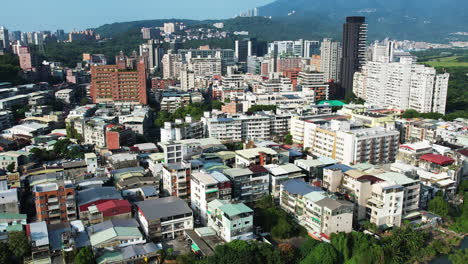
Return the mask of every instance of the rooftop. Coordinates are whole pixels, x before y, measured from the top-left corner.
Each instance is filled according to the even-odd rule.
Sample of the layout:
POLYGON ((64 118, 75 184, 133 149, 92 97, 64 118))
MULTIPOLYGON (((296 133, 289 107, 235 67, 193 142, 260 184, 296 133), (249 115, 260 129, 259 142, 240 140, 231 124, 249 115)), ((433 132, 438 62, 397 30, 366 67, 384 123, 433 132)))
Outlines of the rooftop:
POLYGON ((154 200, 148 200, 135 203, 135 204, 142 212, 145 218, 149 220, 154 220, 158 219, 177 215, 186 214, 192 213, 192 211, 184 200, 180 199, 181 198, 170 196, 172 197, 167 197, 154 200))
POLYGON ((375 176, 382 179, 386 181, 395 182, 396 184, 403 185, 415 183, 420 181, 419 180, 415 180, 408 177, 402 174, 394 172, 386 172, 381 174, 375 175, 375 176))
POLYGON ((287 181, 282 184, 284 190, 291 194, 295 194, 303 196, 311 192, 318 192, 316 191, 323 192, 320 188, 312 186, 301 180, 297 179, 292 179, 287 181))
POLYGON ((249 149, 239 150, 235 152, 237 153, 235 154, 240 155, 248 159, 252 159, 260 155, 258 154, 261 153, 265 153, 271 155, 276 155, 277 153, 276 151, 270 148, 251 148, 253 149, 249 149))
POLYGON ((425 154, 420 157, 420 159, 443 166, 449 165, 455 162, 455 160, 449 157, 443 156, 444 155, 432 154, 425 154))

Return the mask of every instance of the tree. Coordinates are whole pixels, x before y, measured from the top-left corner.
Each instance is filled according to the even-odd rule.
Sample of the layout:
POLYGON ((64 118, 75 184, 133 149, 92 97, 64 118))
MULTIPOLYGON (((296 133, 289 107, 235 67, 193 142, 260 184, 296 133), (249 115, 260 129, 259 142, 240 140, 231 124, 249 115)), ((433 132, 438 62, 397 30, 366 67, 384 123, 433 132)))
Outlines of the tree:
POLYGON ((436 196, 435 198, 429 201, 428 206, 428 210, 433 213, 438 215, 444 218, 448 217, 450 205, 449 204, 442 196, 436 196))
POLYGON ((207 258, 206 261, 207 264, 229 264, 233 263, 252 264, 264 263, 267 264, 278 264, 282 263, 279 251, 273 249, 270 245, 263 243, 259 243, 255 241, 248 241, 236 240, 229 243, 217 246, 215 249, 214 255, 207 258))
POLYGON ((293 143, 293 138, 291 134, 289 132, 285 137, 284 143, 288 145, 292 145, 293 143))
POLYGON ((415 118, 420 116, 419 112, 413 109, 409 109, 407 110, 403 113, 402 118, 415 118))
POLYGON ((461 249, 454 252, 456 253, 449 255, 449 258, 452 263, 453 264, 464 264, 468 263, 468 248, 462 250, 461 249))
POLYGON ((343 260, 346 261, 351 258, 352 237, 352 235, 350 234, 343 233, 339 233, 337 234, 332 234, 331 241, 331 243, 334 247, 341 255, 343 260))
POLYGON ((339 257, 337 252, 333 246, 327 243, 321 243, 313 249, 306 257, 305 259, 300 262, 300 264, 335 264, 339 263, 339 257))
POLYGON ((311 251, 317 246, 321 243, 315 239, 309 238, 300 246, 299 251, 301 259, 303 259, 307 256, 308 256, 311 251))
POLYGON ((252 112, 269 111, 276 111, 277 107, 276 105, 255 105, 251 107, 250 107, 247 112, 252 112))
POLYGON ((219 101, 215 100, 211 102, 211 108, 214 109, 221 110, 223 105, 225 104, 219 101))
POLYGON ((298 253, 296 248, 289 244, 283 243, 285 244, 279 244, 278 247, 280 254, 282 262, 282 263, 287 264, 293 264, 297 263, 297 261, 298 253))
POLYGON ((9 245, 3 242, 0 242, 0 263, 10 263, 11 259, 11 252, 8 246, 9 245))
POLYGON ((80 105, 83 106, 89 103, 88 99, 86 97, 82 97, 80 100, 80 105))
POLYGON ((18 258, 22 258, 31 254, 31 251, 30 244, 27 237, 24 232, 20 231, 14 231, 16 232, 11 232, 9 233, 8 242, 8 247, 13 254, 18 258))
POLYGON ((177 264, 193 264, 197 262, 197 260, 194 254, 190 253, 186 253, 188 254, 185 254, 177 256, 176 261, 177 264))
POLYGON ((75 264, 84 264, 95 263, 95 261, 93 253, 90 247, 83 247, 85 248, 81 248, 78 253, 75 257, 75 264))
POLYGON ((12 163, 10 163, 6 168, 7 171, 11 173, 13 173, 15 171, 16 163, 14 162, 12 163))

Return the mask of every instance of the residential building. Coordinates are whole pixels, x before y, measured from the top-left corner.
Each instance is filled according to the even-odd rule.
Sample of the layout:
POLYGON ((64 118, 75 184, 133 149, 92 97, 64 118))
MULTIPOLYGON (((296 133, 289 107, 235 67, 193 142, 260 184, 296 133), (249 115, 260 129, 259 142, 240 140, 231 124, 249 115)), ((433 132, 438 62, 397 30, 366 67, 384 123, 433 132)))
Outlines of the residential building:
POLYGON ((293 164, 288 164, 280 165, 276 164, 264 165, 263 167, 269 172, 270 178, 270 194, 274 197, 278 198, 280 195, 280 190, 282 183, 291 179, 299 179, 304 181, 306 176, 302 171, 302 169, 293 164))
POLYGON ((86 217, 90 206, 94 206, 99 204, 104 203, 110 200, 122 200, 122 195, 113 187, 93 187, 95 188, 90 188, 82 190, 77 192, 76 196, 76 200, 77 208, 79 212, 79 218, 84 221, 87 220, 86 217))
POLYGON ((0 213, 15 214, 19 214, 20 212, 20 204, 18 194, 18 189, 10 189, 6 190, 1 190, 0 193, 0 213))
POLYGON ((338 82, 340 81, 340 73, 341 75, 340 69, 342 56, 342 52, 341 43, 327 38, 322 41, 320 51, 320 69, 324 74, 324 80, 327 82, 331 80, 338 82))
POLYGON ((140 230, 138 222, 134 219, 115 219, 96 224, 88 227, 88 233, 90 240, 91 246, 95 249, 110 248, 114 247, 119 248, 139 244, 143 244, 147 242, 140 230))
POLYGON ((354 73, 360 71, 366 62, 367 25, 365 22, 365 17, 357 16, 352 17, 347 17, 346 22, 343 26, 343 34, 342 57, 340 73, 340 79, 341 85, 345 94, 351 93, 353 89, 353 83, 354 73))
POLYGON ((270 148, 263 147, 261 148, 256 148, 240 150, 236 150, 236 168, 245 168, 251 165, 258 165, 262 166, 270 164, 280 164, 280 158, 279 160, 280 155, 274 150, 270 148))
POLYGON ((230 242, 234 240, 249 240, 254 239, 253 230, 254 232, 253 219, 253 210, 244 204, 242 203, 231 203, 225 200, 213 200, 208 205, 208 226, 215 230, 218 236, 219 236, 227 242, 230 242))
POLYGON ((411 58, 402 59, 398 62, 390 62, 372 61, 363 66, 362 71, 355 73, 353 92, 359 97, 363 98, 368 104, 388 108, 394 108, 403 110, 412 109, 422 113, 435 112, 445 114, 446 103, 449 75, 449 73, 437 74, 435 68, 415 63, 411 58))
POLYGON ((185 200, 186 201, 190 200, 190 181, 192 170, 192 166, 190 162, 182 161, 183 162, 171 163, 167 163, 163 165, 163 172, 162 177, 163 189, 165 193, 171 196, 175 196, 185 200))
POLYGON ((222 170, 224 174, 231 180, 232 184, 232 200, 242 201, 248 203, 254 202, 269 194, 269 187, 270 179, 269 172, 262 166, 257 165, 253 165, 248 168, 235 168, 222 170))
POLYGON ((297 80, 297 84, 302 88, 302 91, 313 91, 315 98, 313 99, 317 102, 329 99, 329 85, 325 83, 325 77, 324 73, 314 72, 299 72, 297 80))
POLYGON ((48 183, 35 185, 32 190, 34 194, 37 216, 38 221, 44 221, 50 224, 65 222, 77 219, 77 213, 75 201, 75 190, 71 181, 65 181, 63 182, 59 181, 54 183, 48 183))
POLYGON ((158 41, 160 40, 155 40, 155 38, 149 38, 148 43, 141 44, 139 48, 140 48, 140 52, 139 55, 145 59, 148 66, 148 67, 152 73, 161 69, 162 67, 162 59, 164 55, 164 49, 162 45, 163 44, 158 41))
POLYGON ((126 200, 110 200, 99 204, 93 205, 88 207, 87 216, 88 223, 92 225, 104 222, 113 219, 130 219, 132 216, 132 208, 130 203, 126 200))
POLYGON ((186 116, 184 120, 180 119, 176 119, 174 123, 168 122, 164 122, 164 128, 160 128, 161 142, 176 141, 186 139, 196 139, 204 137, 204 130, 205 130, 203 122, 199 121, 193 121, 192 116, 186 116))
POLYGON ((184 229, 193 229, 193 212, 184 200, 171 196, 173 197, 159 198, 161 199, 142 201, 135 204, 137 211, 136 216, 145 234, 149 239, 158 241, 175 239, 184 235, 184 229))
POLYGON ((91 75, 92 79, 91 88, 91 96, 94 103, 119 102, 127 102, 141 104, 147 104, 147 89, 146 84, 147 76, 145 64, 144 60, 139 60, 136 71, 132 70, 121 69, 119 65, 113 65, 91 66, 91 75))
POLYGON ((399 132, 391 128, 378 127, 370 128, 363 127, 359 124, 348 121, 331 120, 330 122, 324 123, 310 123, 306 122, 304 126, 304 147, 308 147, 311 154, 317 157, 329 157, 347 164, 352 164, 369 162, 373 164, 382 163, 390 163, 394 161, 396 156, 396 152, 398 147, 399 132))
POLYGON ((190 205, 194 212, 194 216, 199 220, 201 224, 206 225, 208 218, 207 211, 208 203, 216 199, 225 200, 231 200, 232 185, 230 180, 226 176, 219 172, 216 171, 210 174, 203 172, 192 173, 191 178, 191 200, 190 205))

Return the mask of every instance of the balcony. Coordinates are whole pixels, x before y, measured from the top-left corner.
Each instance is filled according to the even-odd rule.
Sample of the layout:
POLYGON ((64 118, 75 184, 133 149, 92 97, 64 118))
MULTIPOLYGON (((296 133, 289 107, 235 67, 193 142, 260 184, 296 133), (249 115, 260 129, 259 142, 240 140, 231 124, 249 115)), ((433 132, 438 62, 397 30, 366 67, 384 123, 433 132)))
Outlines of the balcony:
POLYGON ((58 202, 58 198, 56 197, 50 197, 47 199, 48 203, 54 203, 58 202))
POLYGON ((48 208, 50 210, 56 210, 60 209, 60 207, 57 203, 57 205, 49 205, 48 208))

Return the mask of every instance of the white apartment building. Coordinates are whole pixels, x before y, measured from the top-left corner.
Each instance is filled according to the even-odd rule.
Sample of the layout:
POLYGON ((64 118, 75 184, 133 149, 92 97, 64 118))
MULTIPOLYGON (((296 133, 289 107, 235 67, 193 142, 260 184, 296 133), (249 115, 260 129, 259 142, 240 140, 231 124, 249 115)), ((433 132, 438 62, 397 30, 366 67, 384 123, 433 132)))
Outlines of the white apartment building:
POLYGON ((332 233, 345 232, 347 233, 352 231, 353 215, 353 210, 354 206, 351 202, 337 200, 327 196, 325 192, 318 187, 314 187, 300 180, 290 180, 285 182, 281 185, 280 198, 279 200, 281 208, 293 215, 298 223, 306 228, 309 234, 318 239, 328 239, 332 233))
POLYGON ((237 203, 233 204, 225 200, 214 200, 208 204, 208 211, 209 215, 208 220, 208 226, 215 230, 217 234, 227 242, 230 242, 234 240, 250 240, 254 238, 253 231, 254 231, 253 220, 253 210, 242 203, 237 203))
POLYGON ((207 119, 207 124, 209 137, 215 138, 223 142, 232 142, 250 140, 265 140, 270 139, 270 118, 267 116, 263 116, 257 115, 253 116, 241 115, 242 116, 230 118, 211 118, 207 119))
POLYGON ((190 202, 190 176, 192 172, 192 168, 190 162, 181 161, 183 162, 164 164, 163 166, 162 181, 163 185, 163 189, 166 194, 170 196, 175 196, 190 202))
POLYGON ((250 93, 252 92, 243 93, 241 98, 235 98, 231 98, 231 101, 238 99, 242 102, 243 106, 243 111, 245 112, 251 107, 255 105, 275 105, 279 107, 285 106, 288 107, 301 107, 304 105, 310 105, 315 103, 315 93, 312 91, 303 91, 301 92, 286 92, 264 93, 250 93))
POLYGON ((398 62, 385 62, 373 61, 369 62, 363 67, 362 71, 355 74, 354 81, 353 92, 359 97, 365 99, 367 104, 388 108, 393 108, 405 110, 412 109, 422 113, 431 112, 445 113, 449 74, 437 74, 434 68, 414 63, 411 58, 403 58, 398 62))
POLYGON ((194 212, 194 216, 199 220, 201 224, 206 225, 208 221, 208 216, 207 212, 208 208, 208 203, 216 199, 223 200, 231 200, 231 181, 226 176, 219 172, 216 172, 209 174, 205 172, 197 172, 191 174, 191 207, 194 212))
POLYGON ((202 121, 193 121, 192 117, 186 115, 185 120, 180 119, 176 119, 175 122, 165 122, 164 127, 160 129, 161 142, 176 141, 186 139, 194 139, 203 138, 204 134, 204 125, 202 121))
POLYGON ((324 39, 321 44, 321 70, 324 74, 325 81, 332 80, 339 81, 341 60, 342 56, 342 52, 341 43, 333 41, 330 39, 324 39))
POLYGON ((324 169, 323 187, 332 192, 338 192, 349 195, 350 199, 355 203, 355 219, 358 221, 369 220, 379 226, 400 226, 405 217, 411 217, 413 213, 419 209, 420 188, 420 184, 418 180, 414 180, 402 174, 378 169, 372 169, 364 171, 357 170, 343 165, 334 165, 324 169))
POLYGON ((173 54, 169 52, 169 53, 164 55, 162 59, 163 71, 163 78, 166 79, 175 79, 179 77, 180 75, 181 68, 182 64, 180 61, 181 60, 180 55, 176 54, 173 54))
POLYGON ((263 82, 260 83, 254 90, 255 93, 262 94, 271 94, 281 92, 292 92, 293 90, 293 86, 291 80, 288 78, 281 78, 277 79, 273 79, 263 82))
POLYGON ((211 77, 215 75, 221 75, 222 73, 222 63, 221 58, 190 58, 188 68, 193 71, 196 77, 197 76, 207 76, 211 77))
POLYGON ((378 127, 370 128, 363 127, 362 125, 348 121, 333 120, 325 124, 305 122, 304 127, 304 148, 309 148, 309 152, 313 155, 319 157, 329 157, 338 160, 345 164, 368 163, 377 164, 394 162, 399 143, 399 132, 391 128, 378 127))
POLYGON ((75 90, 71 89, 64 89, 56 92, 55 95, 56 99, 63 101, 65 103, 69 104, 74 102, 75 98, 75 90))

